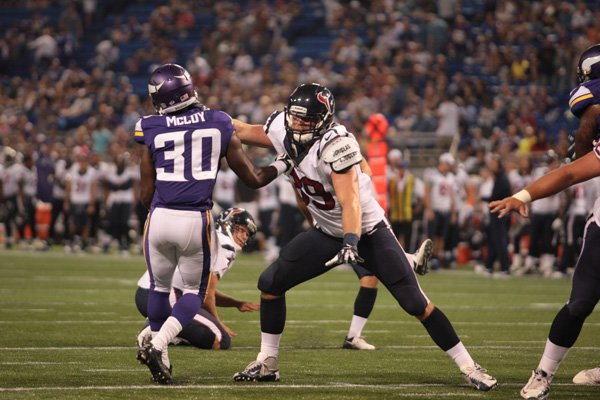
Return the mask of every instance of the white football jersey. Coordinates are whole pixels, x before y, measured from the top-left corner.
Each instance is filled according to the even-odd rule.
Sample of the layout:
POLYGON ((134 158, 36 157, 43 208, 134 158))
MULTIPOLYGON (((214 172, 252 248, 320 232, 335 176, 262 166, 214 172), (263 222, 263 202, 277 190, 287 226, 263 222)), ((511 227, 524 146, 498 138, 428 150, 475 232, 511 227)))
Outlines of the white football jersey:
POLYGON ((29 197, 35 197, 37 190, 37 170, 35 166, 30 169, 23 167, 22 175, 23 189, 24 194, 29 197))
POLYGON ((238 179, 237 175, 230 169, 225 170, 220 170, 217 176, 213 192, 213 198, 217 203, 222 204, 226 204, 233 205, 235 202, 235 191, 236 183, 238 179))
POLYGON ((18 191, 19 184, 23 179, 24 171, 26 168, 21 164, 15 161, 15 163, 5 168, 3 176, 3 193, 5 197, 12 197, 17 195, 18 191))
POLYGON ((434 211, 446 213, 451 211, 453 201, 455 201, 458 191, 454 175, 449 172, 444 175, 436 168, 432 168, 427 172, 425 179, 426 183, 431 187, 431 206, 434 211))
MULTIPOLYGON (((537 214, 555 214, 559 212, 560 204, 560 193, 554 195, 543 198, 531 203, 531 212, 537 214)), ((537 180, 549 172, 549 168, 546 165, 535 168, 532 174, 533 180, 537 180)))
MULTIPOLYGON (((347 137, 356 142, 354 136, 342 125, 335 125, 313 144, 299 163, 295 165, 291 175, 296 189, 304 201, 313 218, 316 227, 328 234, 335 237, 343 237, 344 232, 342 228, 342 210, 334 190, 331 177, 332 170, 331 165, 323 160, 322 151, 327 144, 338 137, 347 137)), ((359 177, 359 192, 362 215, 362 233, 369 233, 385 216, 384 211, 378 203, 373 194, 371 179, 361 171, 360 163, 351 167, 356 169, 359 177)), ((278 154, 287 153, 284 143, 286 136, 284 121, 284 112, 279 111, 272 114, 264 128, 278 154)))
POLYGON ((79 164, 75 163, 70 169, 67 176, 71 183, 71 188, 70 199, 72 204, 81 205, 89 204, 91 200, 96 200, 91 198, 91 191, 92 185, 96 180, 96 172, 93 167, 88 166, 85 173, 81 174, 79 168, 79 164))

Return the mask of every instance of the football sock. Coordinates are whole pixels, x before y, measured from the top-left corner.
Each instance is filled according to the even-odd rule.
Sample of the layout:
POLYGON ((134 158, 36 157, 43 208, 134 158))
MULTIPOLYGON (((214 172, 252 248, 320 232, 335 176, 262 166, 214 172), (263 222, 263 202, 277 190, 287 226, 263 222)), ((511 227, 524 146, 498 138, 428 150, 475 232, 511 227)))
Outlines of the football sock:
POLYGON ((165 322, 162 326, 160 330, 155 336, 153 333, 153 338, 151 342, 155 349, 161 351, 165 350, 168 346, 169 342, 178 335, 182 328, 181 324, 176 318, 171 316, 165 322))
POLYGON ((570 348, 566 347, 559 346, 553 343, 548 339, 546 343, 544 351, 542 357, 538 366, 538 369, 541 369, 551 376, 555 375, 560 363, 566 356, 570 348))
POLYGON ((179 320, 181 326, 185 326, 189 324, 200 309, 202 305, 203 300, 197 294, 191 293, 186 293, 178 299, 173 308, 171 315, 179 320))
POLYGON ((451 357, 458 367, 462 370, 464 366, 465 367, 474 365, 474 361, 468 352, 462 342, 460 342, 450 349, 445 352, 451 357))
POLYGON ((261 327, 261 332, 277 335, 282 333, 285 325, 286 313, 286 308, 285 295, 273 300, 261 299, 260 317, 261 327))
POLYGON ((261 349, 259 354, 257 358, 258 361, 263 361, 268 357, 273 357, 277 358, 281 336, 281 334, 272 334, 261 332, 261 349))
POLYGON ((354 307, 354 315, 367 319, 370 315, 373 309, 377 294, 378 288, 368 288, 361 286, 355 300, 354 307))
POLYGON ((154 290, 149 290, 147 308, 149 321, 152 331, 158 332, 163 323, 171 314, 171 307, 169 301, 169 292, 158 292, 154 290))
POLYGON ((436 307, 426 320, 421 321, 421 322, 428 332, 432 339, 440 348, 446 352, 456 346, 460 341, 450 322, 443 312, 436 307))
POLYGON ((350 339, 359 336, 361 336, 363 328, 368 320, 368 319, 354 315, 352 318, 351 324, 348 333, 346 337, 350 339))
POLYGON ((551 342, 562 347, 569 348, 573 346, 579 335, 585 319, 572 315, 567 305, 565 305, 557 314, 552 323, 548 337, 551 342))

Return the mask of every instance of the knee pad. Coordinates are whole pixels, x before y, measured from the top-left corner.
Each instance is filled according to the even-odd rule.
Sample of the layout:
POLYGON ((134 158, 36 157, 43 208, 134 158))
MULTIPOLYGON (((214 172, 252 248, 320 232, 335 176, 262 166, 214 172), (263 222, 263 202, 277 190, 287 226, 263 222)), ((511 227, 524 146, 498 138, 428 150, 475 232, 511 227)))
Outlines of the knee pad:
POLYGON ((277 261, 272 264, 265 270, 260 274, 257 286, 260 291, 264 293, 275 295, 281 295, 286 291, 282 289, 283 287, 283 281, 277 272, 279 270, 278 265, 277 261))
POLYGON ((402 308, 410 315, 417 317, 424 315, 427 304, 427 302, 420 290, 416 287, 401 285, 397 283, 389 287, 390 292, 402 308))
POLYGON ((587 318, 593 311, 596 304, 595 302, 587 300, 581 300, 577 299, 577 300, 570 301, 567 305, 568 310, 573 317, 579 318, 583 320, 587 318))

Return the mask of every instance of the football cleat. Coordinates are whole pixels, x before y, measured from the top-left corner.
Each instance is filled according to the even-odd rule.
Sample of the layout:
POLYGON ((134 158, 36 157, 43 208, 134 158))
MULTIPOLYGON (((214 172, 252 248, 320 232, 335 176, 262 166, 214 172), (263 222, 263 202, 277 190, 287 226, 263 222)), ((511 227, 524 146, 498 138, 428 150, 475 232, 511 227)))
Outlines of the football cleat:
POLYGON ((414 270, 417 274, 421 275, 425 275, 430 269, 429 262, 433 254, 433 244, 432 240, 428 238, 423 242, 415 254, 415 261, 414 270))
POLYGON ((376 347, 366 342, 363 337, 357 336, 356 337, 350 338, 346 337, 344 340, 342 348, 344 349, 365 350, 374 350, 377 348, 376 347))
POLYGON ((152 339, 152 335, 150 326, 148 325, 138 333, 136 340, 136 343, 138 348, 138 352, 142 351, 150 342, 152 339))
POLYGON ((465 368, 461 368, 461 372, 463 377, 466 382, 478 390, 483 391, 488 391, 492 389, 497 386, 497 381, 495 378, 488 374, 486 370, 476 363, 465 368))
POLYGON ((529 400, 546 400, 548 397, 550 389, 549 385, 552 377, 550 376, 544 371, 540 369, 534 369, 532 375, 527 384, 521 389, 520 394, 522 398, 529 400))
POLYGON ((148 367, 152 375, 153 380, 159 384, 168 385, 173 384, 171 373, 172 369, 166 366, 165 361, 168 363, 168 357, 166 357, 166 352, 160 351, 154 348, 153 344, 149 343, 140 351, 138 351, 137 357, 138 361, 148 367))
POLYGON ((592 369, 583 370, 576 374, 573 378, 573 383, 580 385, 595 385, 600 384, 600 366, 592 369))
POLYGON ((254 361, 247 366, 244 371, 234 374, 233 379, 235 381, 260 381, 258 382, 277 381, 281 380, 278 368, 278 360, 274 357, 268 357, 263 361, 254 361))

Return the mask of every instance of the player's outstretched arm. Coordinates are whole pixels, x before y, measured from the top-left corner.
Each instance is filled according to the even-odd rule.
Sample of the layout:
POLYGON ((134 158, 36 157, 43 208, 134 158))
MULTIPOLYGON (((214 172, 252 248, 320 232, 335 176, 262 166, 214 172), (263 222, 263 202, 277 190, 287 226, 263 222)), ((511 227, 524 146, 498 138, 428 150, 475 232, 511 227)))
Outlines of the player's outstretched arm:
POLYGON ((268 136, 265 132, 262 125, 257 125, 245 123, 241 121, 236 119, 232 119, 232 122, 235 128, 237 135, 243 144, 251 145, 253 146, 269 148, 273 148, 272 142, 268 136))
POLYGON ((226 156, 227 162, 230 167, 243 182, 251 188, 256 189, 264 186, 271 182, 279 175, 283 173, 289 173, 293 165, 290 160, 277 160, 267 167, 255 167, 244 151, 240 140, 235 133, 231 139, 228 146, 226 156))
POLYGON ((588 153, 583 157, 570 164, 566 165, 554 170, 533 182, 524 189, 510 197, 497 201, 490 202, 489 206, 492 213, 498 213, 500 219, 512 211, 517 211, 524 217, 528 216, 527 212, 526 203, 555 194, 577 183, 579 183, 600 175, 600 159, 596 152, 600 150, 597 146, 593 151, 588 153))

